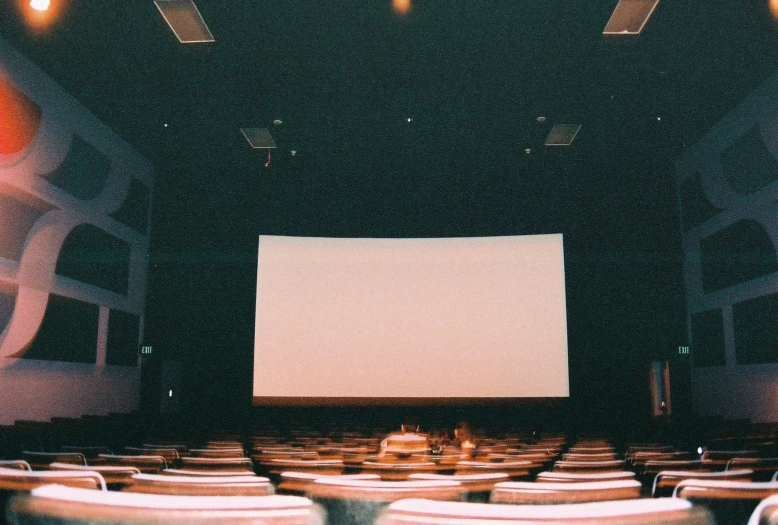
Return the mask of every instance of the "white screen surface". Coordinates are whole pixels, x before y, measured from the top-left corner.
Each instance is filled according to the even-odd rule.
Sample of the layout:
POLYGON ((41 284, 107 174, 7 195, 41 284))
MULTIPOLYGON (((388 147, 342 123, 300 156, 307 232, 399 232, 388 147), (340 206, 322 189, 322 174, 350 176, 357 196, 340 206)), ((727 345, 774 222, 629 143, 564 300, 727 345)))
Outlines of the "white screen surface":
POLYGON ((259 236, 253 396, 255 404, 337 404, 338 399, 364 399, 366 403, 394 398, 415 399, 524 398, 565 397, 569 396, 565 290, 562 234, 548 235, 471 238, 405 239, 359 239, 259 236))

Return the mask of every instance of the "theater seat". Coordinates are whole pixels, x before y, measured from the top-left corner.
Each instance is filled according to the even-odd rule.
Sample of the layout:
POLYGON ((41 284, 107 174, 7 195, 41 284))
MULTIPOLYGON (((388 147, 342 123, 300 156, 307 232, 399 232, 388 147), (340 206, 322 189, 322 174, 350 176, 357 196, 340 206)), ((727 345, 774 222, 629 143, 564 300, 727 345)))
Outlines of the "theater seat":
POLYGON ((634 499, 639 498, 642 486, 640 482, 633 480, 618 480, 612 481, 569 483, 506 482, 496 484, 491 493, 490 502, 495 503, 524 504, 554 504, 634 499))
POLYGON ((109 490, 118 490, 130 484, 132 476, 140 473, 139 469, 131 466, 109 466, 105 465, 91 466, 82 466, 56 462, 49 465, 49 470, 61 471, 65 470, 78 471, 89 471, 98 472, 104 479, 109 490))
POLYGON ((100 465, 129 466, 137 468, 142 473, 158 473, 167 468, 167 463, 164 457, 153 455, 121 455, 99 454, 98 457, 91 461, 89 465, 100 465))
POLYGON ((743 469, 738 470, 710 472, 698 471, 677 471, 671 470, 658 472, 654 480, 652 490, 652 497, 658 497, 669 496, 673 494, 677 485, 682 481, 691 479, 708 480, 735 481, 751 481, 753 471, 743 469))
POLYGON ((622 480, 633 480, 637 477, 633 471, 613 471, 611 472, 595 472, 591 473, 585 472, 542 472, 537 475, 536 480, 538 482, 569 483, 592 482, 622 480))
POLYGON ((87 465, 84 455, 80 453, 62 452, 41 452, 23 451, 22 454, 24 460, 28 462, 33 470, 45 470, 52 462, 69 463, 79 465, 87 465))
POLYGON ((319 509, 309 499, 292 496, 178 496, 121 492, 99 492, 54 485, 49 485, 33 490, 30 495, 17 496, 9 504, 8 513, 11 523, 72 525, 113 524, 159 524, 182 525, 186 524, 271 525, 323 525, 323 518, 319 509))
POLYGON ((26 461, 22 460, 0 460, 0 469, 5 469, 24 470, 28 471, 32 470, 31 466, 26 461))
POLYGON ((268 478, 256 476, 208 477, 198 476, 186 476, 143 474, 137 474, 132 477, 131 483, 123 491, 128 492, 154 494, 185 495, 234 496, 263 496, 273 494, 275 489, 268 478))
POLYGON ((734 524, 745 523, 762 499, 778 493, 778 483, 766 482, 747 482, 691 479, 682 481, 676 486, 675 495, 699 505, 703 505, 711 510, 718 524, 734 524))
POLYGON ((382 478, 376 474, 360 474, 338 475, 323 474, 306 472, 287 471, 280 474, 280 482, 278 485, 278 492, 285 494, 305 495, 315 480, 323 478, 337 477, 343 479, 367 480, 378 481, 382 478))
POLYGON ((540 523, 547 525, 713 525, 712 517, 707 510, 682 500, 667 498, 663 499, 645 499, 557 505, 510 505, 432 501, 421 499, 407 499, 390 504, 376 521, 376 525, 499 525, 536 525, 540 523))
POLYGON ((495 485, 501 482, 505 482, 509 480, 508 474, 504 473, 491 473, 450 475, 417 473, 408 476, 408 481, 423 480, 434 480, 438 481, 442 480, 455 481, 461 484, 465 492, 465 497, 467 501, 480 502, 487 502, 495 485))
POLYGON ((372 481, 343 479, 338 477, 316 479, 310 488, 307 495, 314 501, 320 504, 325 508, 329 525, 369 525, 373 523, 380 510, 390 503, 404 498, 419 497, 428 499, 460 501, 465 491, 460 483, 452 481, 372 481))

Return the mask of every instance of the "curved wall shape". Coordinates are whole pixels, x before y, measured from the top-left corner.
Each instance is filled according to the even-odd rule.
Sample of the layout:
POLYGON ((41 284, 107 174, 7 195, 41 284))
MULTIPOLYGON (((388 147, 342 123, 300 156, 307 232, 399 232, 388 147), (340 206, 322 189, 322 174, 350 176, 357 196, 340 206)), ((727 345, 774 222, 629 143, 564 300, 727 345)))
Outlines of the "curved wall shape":
POLYGON ((700 240, 703 290, 707 293, 743 283, 778 271, 778 257, 772 240, 763 226, 754 220, 742 220, 718 231, 712 235, 700 240))
POLYGON ((140 375, 135 350, 143 334, 148 248, 148 222, 154 174, 150 164, 18 52, 0 40, 0 391, 14 393, 0 401, 0 426, 18 419, 47 420, 53 417, 78 417, 84 413, 103 414, 136 410, 139 400, 140 375))
POLYGON ((732 145, 721 152, 720 161, 722 172, 728 183, 735 192, 741 194, 749 194, 757 191, 778 179, 778 163, 765 145, 761 135, 759 125, 755 125, 735 141, 732 145))

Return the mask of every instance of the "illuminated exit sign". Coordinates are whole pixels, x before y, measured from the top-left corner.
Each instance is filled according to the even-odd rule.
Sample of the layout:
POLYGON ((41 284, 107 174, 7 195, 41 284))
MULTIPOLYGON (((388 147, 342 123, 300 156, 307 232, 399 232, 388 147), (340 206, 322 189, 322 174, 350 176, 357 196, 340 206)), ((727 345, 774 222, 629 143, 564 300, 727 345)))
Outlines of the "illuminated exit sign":
POLYGON ((141 354, 145 355, 149 355, 153 353, 153 347, 150 345, 146 346, 142 346, 141 349, 141 354))
POLYGON ((690 353, 690 347, 688 346, 678 346, 678 354, 683 355, 689 355, 690 353))

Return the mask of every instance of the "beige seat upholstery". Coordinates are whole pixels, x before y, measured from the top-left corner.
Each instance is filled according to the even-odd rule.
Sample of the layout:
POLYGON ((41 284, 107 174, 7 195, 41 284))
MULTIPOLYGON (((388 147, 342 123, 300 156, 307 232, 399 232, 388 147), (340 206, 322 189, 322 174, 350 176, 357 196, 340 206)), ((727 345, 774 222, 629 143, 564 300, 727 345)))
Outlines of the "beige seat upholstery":
POLYGON ((466 493, 466 500, 473 501, 487 502, 492 491, 495 485, 510 480, 507 473, 493 473, 465 474, 455 474, 451 475, 416 473, 408 476, 408 481, 427 480, 432 480, 437 481, 442 480, 455 481, 461 484, 466 493))
POLYGON ((642 485, 636 480, 617 480, 611 481, 571 483, 531 482, 508 482, 496 484, 491 493, 490 502, 495 503, 526 504, 551 504, 585 502, 632 499, 639 499, 642 485))
POLYGON ((622 480, 635 480, 636 474, 631 471, 613 471, 611 472, 542 472, 537 475, 536 480, 538 482, 570 483, 607 481, 622 480))
POLYGON ((562 460, 554 462, 553 471, 579 472, 607 472, 625 470, 625 460, 594 461, 565 461, 562 460))
POLYGON ((402 481, 407 479, 410 474, 417 473, 437 473, 444 469, 449 470, 453 470, 453 466, 442 465, 431 462, 399 462, 395 463, 380 461, 363 461, 360 466, 360 472, 366 474, 377 474, 385 481, 402 481))
POLYGON ((318 508, 309 499, 292 496, 178 496, 121 492, 99 492, 53 485, 33 489, 32 494, 14 498, 9 505, 8 514, 12 521, 27 523, 89 524, 96 523, 170 525, 196 524, 259 525, 323 525, 323 518, 318 508))
POLYGON ((778 483, 764 482, 730 481, 690 479, 682 481, 676 486, 675 495, 688 500, 696 504, 705 506, 711 510, 717 523, 721 524, 738 523, 745 523, 761 500, 778 493, 778 483))
POLYGON ((65 471, 28 471, 13 469, 0 469, 0 491, 29 491, 39 486, 54 483, 58 483, 69 486, 93 489, 107 490, 105 480, 99 473, 92 471, 73 470, 65 471))
POLYGON ((120 455, 100 454, 98 457, 91 461, 90 464, 98 465, 129 466, 137 468, 142 473, 158 473, 167 468, 168 464, 164 457, 152 455, 120 455))
POLYGON ((487 473, 505 473, 513 480, 527 480, 531 478, 533 470, 538 465, 528 461, 481 462, 479 461, 461 461, 456 464, 456 475, 487 473))
POLYGON ((744 469, 740 470, 710 472, 704 471, 676 471, 672 470, 664 471, 660 471, 656 476, 654 480, 651 493, 653 497, 667 496, 672 495, 676 487, 681 481, 690 479, 709 480, 738 481, 751 481, 753 471, 744 469))
POLYGON ((278 485, 278 493, 303 495, 307 494, 314 481, 321 478, 338 477, 342 479, 365 480, 378 481, 382 478, 376 474, 363 474, 335 475, 304 472, 287 471, 280 474, 280 481, 278 485))
POLYGON ((22 454, 24 460, 28 462, 33 470, 45 470, 52 462, 69 463, 79 465, 87 465, 87 462, 83 454, 72 452, 41 452, 23 451, 22 454))
POLYGON ((185 495, 236 496, 263 496, 273 494, 275 489, 268 478, 256 476, 208 477, 200 476, 186 476, 143 474, 137 474, 132 477, 132 483, 123 490, 129 492, 156 494, 185 495))
POLYGON ((26 470, 28 471, 32 470, 31 466, 26 461, 22 460, 0 460, 0 469, 5 469, 26 470))
POLYGON ((197 470, 210 471, 233 472, 253 472, 253 463, 250 458, 244 457, 235 458, 231 457, 216 458, 214 457, 184 457, 180 459, 181 470, 197 470))
POLYGON ((307 496, 324 507, 330 525, 357 525, 372 524, 380 511, 391 502, 410 497, 421 497, 429 499, 458 501, 462 499, 465 491, 460 483, 452 481, 379 481, 353 480, 332 477, 316 479, 309 489, 307 496))
POLYGON ((421 499, 407 499, 390 504, 377 521, 375 525, 496 525, 500 524, 521 525, 611 525, 712 525, 713 521, 708 511, 682 500, 667 498, 654 500, 649 499, 614 501, 591 503, 552 505, 509 505, 432 501, 421 499))
POLYGON ((65 463, 52 463, 49 467, 50 470, 61 471, 65 470, 92 471, 97 472, 102 475, 109 489, 113 489, 118 490, 130 484, 132 476, 140 473, 138 468, 130 466, 111 466, 105 465, 85 466, 73 465, 65 463))

